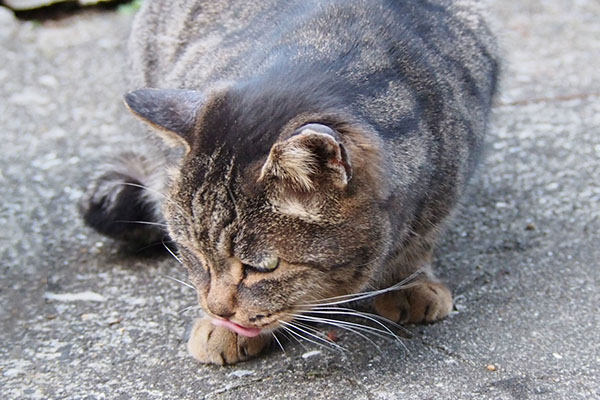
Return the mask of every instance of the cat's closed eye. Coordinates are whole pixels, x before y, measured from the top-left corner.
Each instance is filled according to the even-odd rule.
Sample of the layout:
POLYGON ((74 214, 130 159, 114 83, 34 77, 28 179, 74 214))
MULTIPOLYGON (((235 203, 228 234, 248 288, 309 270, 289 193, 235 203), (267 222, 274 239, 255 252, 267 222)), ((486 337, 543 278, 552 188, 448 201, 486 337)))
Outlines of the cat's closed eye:
POLYGON ((253 264, 243 263, 244 268, 254 271, 263 272, 271 272, 278 268, 280 264, 280 258, 276 256, 273 256, 268 258, 260 264, 253 264))

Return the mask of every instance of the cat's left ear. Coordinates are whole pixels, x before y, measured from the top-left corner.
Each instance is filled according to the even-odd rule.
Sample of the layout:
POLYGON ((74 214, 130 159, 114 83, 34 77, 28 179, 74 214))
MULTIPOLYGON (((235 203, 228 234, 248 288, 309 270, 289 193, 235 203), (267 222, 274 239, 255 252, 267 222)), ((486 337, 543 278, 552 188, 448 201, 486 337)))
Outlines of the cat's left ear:
POLYGON ((176 146, 184 146, 189 150, 194 135, 196 118, 204 102, 204 98, 200 92, 192 90, 174 89, 154 89, 146 88, 132 91, 125 95, 125 103, 129 110, 145 122, 158 129, 160 135, 170 144, 176 146))

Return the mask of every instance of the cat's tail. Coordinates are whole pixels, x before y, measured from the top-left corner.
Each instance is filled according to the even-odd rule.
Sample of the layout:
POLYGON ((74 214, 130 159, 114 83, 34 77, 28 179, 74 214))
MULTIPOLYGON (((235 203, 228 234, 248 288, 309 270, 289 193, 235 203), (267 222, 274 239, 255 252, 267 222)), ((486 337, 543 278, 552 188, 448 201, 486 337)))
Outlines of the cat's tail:
POLYGON ((148 246, 161 245, 169 240, 164 219, 162 213, 163 192, 166 180, 166 173, 164 163, 157 163, 154 157, 149 157, 131 152, 124 152, 110 160, 90 183, 79 205, 80 212, 86 224, 103 235, 125 242, 129 245, 138 249, 148 246))

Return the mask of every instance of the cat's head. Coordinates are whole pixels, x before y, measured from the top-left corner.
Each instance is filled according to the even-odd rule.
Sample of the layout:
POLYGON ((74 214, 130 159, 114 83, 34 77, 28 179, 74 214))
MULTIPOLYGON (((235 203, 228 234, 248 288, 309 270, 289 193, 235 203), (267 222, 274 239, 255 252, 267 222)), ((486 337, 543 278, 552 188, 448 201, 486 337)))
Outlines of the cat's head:
POLYGON ((328 298, 357 292, 366 286, 380 264, 389 236, 389 223, 385 217, 386 184, 382 179, 381 148, 376 136, 343 113, 304 104, 300 99, 291 104, 275 95, 258 97, 230 90, 206 97, 195 91, 142 89, 127 94, 126 103, 134 113, 157 128, 167 140, 186 149, 186 154, 174 173, 164 209, 170 232, 197 292, 200 303, 209 315, 246 327, 268 330, 276 328, 279 320, 292 320, 292 315, 328 298))

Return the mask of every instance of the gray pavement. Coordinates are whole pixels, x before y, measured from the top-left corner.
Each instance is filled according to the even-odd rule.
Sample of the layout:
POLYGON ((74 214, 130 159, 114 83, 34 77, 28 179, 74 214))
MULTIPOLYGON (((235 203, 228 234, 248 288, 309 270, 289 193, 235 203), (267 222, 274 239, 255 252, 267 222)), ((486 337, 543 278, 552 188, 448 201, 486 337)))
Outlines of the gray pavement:
POLYGON ((495 109, 487 156, 467 198, 437 250, 436 267, 454 291, 457 309, 448 319, 433 325, 408 327, 416 337, 405 342, 406 351, 387 341, 374 339, 383 352, 342 332, 339 343, 348 349, 346 354, 326 351, 310 356, 317 346, 285 343, 286 354, 276 348, 257 360, 225 368, 199 365, 185 353, 185 333, 194 312, 177 313, 195 302, 195 293, 163 276, 186 277, 172 258, 126 256, 111 242, 83 227, 75 205, 101 156, 131 140, 127 133, 135 123, 121 105, 124 44, 132 17, 115 13, 84 13, 58 21, 41 23, 15 21, 0 7, 0 188, 0 399, 228 399, 284 399, 600 399, 600 285, 600 3, 594 0, 490 0, 492 20, 503 44, 506 61, 502 92, 495 109), (83 294, 83 300, 76 300, 67 294, 83 294))

